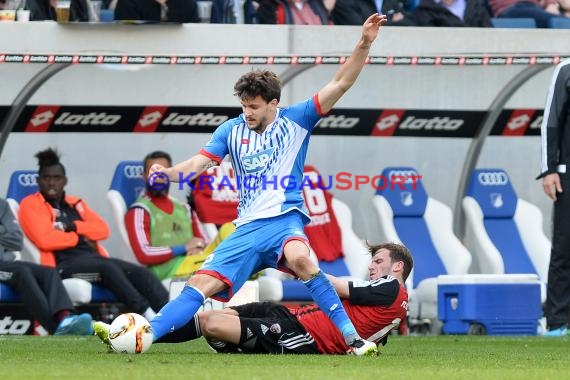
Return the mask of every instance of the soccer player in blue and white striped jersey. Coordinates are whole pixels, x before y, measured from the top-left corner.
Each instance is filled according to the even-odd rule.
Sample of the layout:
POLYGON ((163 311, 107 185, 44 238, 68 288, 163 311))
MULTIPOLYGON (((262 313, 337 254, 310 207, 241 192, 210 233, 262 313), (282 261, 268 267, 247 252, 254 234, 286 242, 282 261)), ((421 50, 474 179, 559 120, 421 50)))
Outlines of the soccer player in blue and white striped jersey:
POLYGON ((265 268, 277 268, 294 274, 306 284, 319 308, 324 311, 341 332, 346 342, 358 356, 377 354, 377 345, 359 337, 331 283, 309 257, 309 245, 302 228, 310 219, 304 207, 301 195, 303 171, 311 131, 322 116, 329 112, 356 80, 366 61, 371 47, 387 17, 375 13, 365 21, 360 38, 351 55, 328 83, 311 98, 284 108, 279 107, 281 85, 277 76, 269 71, 252 71, 239 78, 234 87, 235 94, 241 102, 243 113, 236 118, 227 121, 218 127, 210 140, 197 155, 170 168, 154 164, 150 169, 154 179, 166 174, 171 182, 191 181, 209 167, 219 164, 225 156, 229 155, 237 175, 240 199, 236 231, 211 254, 197 273, 189 279, 182 293, 163 308, 151 322, 155 340, 183 326, 192 319, 205 299, 209 297, 227 301, 253 273, 265 268))

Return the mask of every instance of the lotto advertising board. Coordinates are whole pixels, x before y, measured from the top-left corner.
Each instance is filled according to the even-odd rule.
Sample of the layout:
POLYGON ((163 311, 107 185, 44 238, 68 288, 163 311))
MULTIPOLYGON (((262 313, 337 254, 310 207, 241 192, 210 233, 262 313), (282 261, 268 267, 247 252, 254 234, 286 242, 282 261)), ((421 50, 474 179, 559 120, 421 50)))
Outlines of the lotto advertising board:
MULTIPOLYGON (((124 132, 147 133, 160 132, 211 133, 223 122, 239 115, 242 110, 232 107, 128 106, 82 106, 30 105, 25 108, 14 127, 13 132, 124 132)), ((487 111, 394 109, 346 109, 338 108, 323 117, 314 130, 313 135, 390 137, 392 136, 473 138, 485 119, 487 111)), ((543 111, 538 109, 504 109, 492 128, 491 135, 520 136, 539 135, 543 111)), ((0 109, 0 118, 4 118, 10 109, 3 105, 0 109)))

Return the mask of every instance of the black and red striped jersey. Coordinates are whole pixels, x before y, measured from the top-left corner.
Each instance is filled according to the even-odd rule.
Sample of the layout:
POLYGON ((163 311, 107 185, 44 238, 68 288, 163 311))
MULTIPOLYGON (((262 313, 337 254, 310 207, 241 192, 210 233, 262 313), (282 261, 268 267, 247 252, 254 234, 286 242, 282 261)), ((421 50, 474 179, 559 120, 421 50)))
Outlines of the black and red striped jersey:
MULTIPOLYGON (((388 275, 375 280, 369 281, 349 282, 349 298, 341 300, 349 317, 353 323, 358 333, 362 338, 367 339, 386 326, 392 323, 394 319, 398 318, 402 321, 406 321, 408 305, 408 295, 404 286, 395 277, 388 275)), ((327 354, 342 354, 347 352, 349 348, 346 344, 341 333, 327 316, 315 303, 290 310, 297 318, 314 339, 320 352, 327 354)))

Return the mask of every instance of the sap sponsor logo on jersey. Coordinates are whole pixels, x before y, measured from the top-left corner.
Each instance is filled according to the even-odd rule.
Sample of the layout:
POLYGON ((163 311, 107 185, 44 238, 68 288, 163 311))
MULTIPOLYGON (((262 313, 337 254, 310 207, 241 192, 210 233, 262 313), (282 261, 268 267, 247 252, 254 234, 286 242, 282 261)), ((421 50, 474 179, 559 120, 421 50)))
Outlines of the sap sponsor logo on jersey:
POLYGON ((230 118, 226 115, 218 115, 211 112, 207 113, 200 112, 196 114, 182 114, 175 112, 171 112, 167 116, 162 123, 162 125, 167 126, 209 126, 216 127, 230 118))
POLYGON ((507 174, 503 172, 480 172, 477 177, 480 184, 484 186, 503 186, 508 184, 509 180, 507 174))
POLYGON ((275 149, 276 148, 270 148, 263 151, 257 152, 253 154, 249 155, 242 156, 241 160, 247 173, 254 173, 259 171, 265 167, 270 159, 275 149))

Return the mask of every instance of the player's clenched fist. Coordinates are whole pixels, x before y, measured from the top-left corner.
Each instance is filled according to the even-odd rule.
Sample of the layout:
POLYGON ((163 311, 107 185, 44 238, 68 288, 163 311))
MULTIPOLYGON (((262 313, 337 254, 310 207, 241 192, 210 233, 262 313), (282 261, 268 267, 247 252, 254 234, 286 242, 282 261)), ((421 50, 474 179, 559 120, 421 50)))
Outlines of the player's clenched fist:
POLYGON ((166 172, 167 168, 159 164, 156 164, 156 163, 152 165, 149 170, 149 173, 152 174, 156 172, 162 172, 162 173, 166 172))
POLYGON ((149 181, 153 184, 161 184, 166 183, 169 181, 169 177, 168 168, 167 168, 162 165, 155 163, 149 169, 149 177, 148 175, 149 181))

